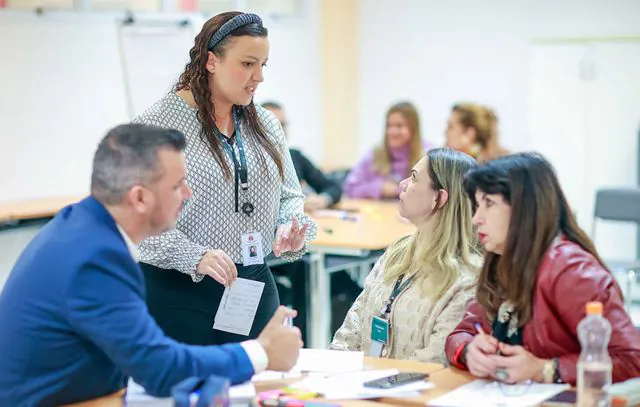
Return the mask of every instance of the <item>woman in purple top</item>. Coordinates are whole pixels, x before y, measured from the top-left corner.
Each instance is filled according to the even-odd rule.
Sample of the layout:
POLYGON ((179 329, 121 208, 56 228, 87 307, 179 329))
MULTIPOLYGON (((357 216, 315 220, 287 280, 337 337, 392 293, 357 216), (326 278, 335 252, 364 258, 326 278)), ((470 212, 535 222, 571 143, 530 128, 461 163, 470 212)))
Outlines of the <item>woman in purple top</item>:
POLYGON ((425 150, 430 148, 422 139, 420 133, 419 115, 415 107, 410 102, 401 102, 392 106, 388 111, 386 117, 386 129, 383 145, 377 147, 370 152, 351 170, 344 184, 344 193, 351 198, 386 199, 396 199, 399 195, 399 182, 407 177, 411 169, 423 155, 425 150))

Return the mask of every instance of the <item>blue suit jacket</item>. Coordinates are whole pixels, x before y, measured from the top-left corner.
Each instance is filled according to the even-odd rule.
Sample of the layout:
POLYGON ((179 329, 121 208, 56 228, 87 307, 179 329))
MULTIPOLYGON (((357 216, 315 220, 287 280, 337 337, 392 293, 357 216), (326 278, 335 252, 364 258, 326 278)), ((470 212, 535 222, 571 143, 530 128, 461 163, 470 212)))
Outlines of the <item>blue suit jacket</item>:
POLYGON ((83 401, 116 392, 124 387, 128 376, 145 387, 151 395, 168 396, 172 386, 186 377, 216 375, 228 377, 233 383, 245 382, 254 374, 253 365, 240 344, 217 346, 191 346, 178 343, 166 337, 149 314, 145 302, 145 287, 143 274, 132 258, 113 218, 99 202, 91 197, 65 208, 41 230, 21 255, 13 269, 0 296, 0 406, 37 405, 56 405, 83 401))

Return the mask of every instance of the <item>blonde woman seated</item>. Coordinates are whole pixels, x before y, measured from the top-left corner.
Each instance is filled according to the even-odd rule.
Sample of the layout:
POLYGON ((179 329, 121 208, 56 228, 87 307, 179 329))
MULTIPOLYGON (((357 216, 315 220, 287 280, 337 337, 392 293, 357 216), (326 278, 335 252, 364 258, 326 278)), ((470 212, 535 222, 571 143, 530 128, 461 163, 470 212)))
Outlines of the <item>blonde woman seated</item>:
POLYGON ((498 125, 498 119, 494 111, 486 106, 474 103, 461 103, 453 106, 450 115, 445 133, 447 147, 467 153, 481 163, 509 154, 509 151, 502 147, 499 142, 498 125))
POLYGON ((463 189, 463 175, 476 166, 475 160, 466 154, 446 148, 431 149, 412 169, 410 177, 400 182, 399 213, 418 227, 414 234, 395 242, 378 261, 366 280, 364 289, 349 311, 342 326, 336 333, 330 348, 338 350, 360 350, 371 356, 414 360, 439 363, 445 363, 444 344, 447 336, 462 319, 468 301, 474 297, 476 277, 481 262, 471 222, 472 212, 471 204, 463 189))

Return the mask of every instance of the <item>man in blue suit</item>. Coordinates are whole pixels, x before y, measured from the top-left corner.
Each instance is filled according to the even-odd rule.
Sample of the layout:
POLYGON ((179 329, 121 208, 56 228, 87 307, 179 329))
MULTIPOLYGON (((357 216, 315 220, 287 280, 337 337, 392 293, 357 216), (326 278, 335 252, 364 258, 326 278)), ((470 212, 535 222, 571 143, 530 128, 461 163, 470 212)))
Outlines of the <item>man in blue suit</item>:
POLYGON ((190 376, 206 377, 212 374, 229 378, 233 384, 248 381, 255 373, 267 369, 287 371, 295 364, 302 344, 299 330, 285 326, 284 320, 295 315, 294 311, 281 307, 257 340, 219 346, 192 346, 179 343, 165 336, 148 313, 145 303, 145 287, 143 275, 138 265, 136 244, 146 237, 161 233, 174 227, 184 201, 192 195, 185 181, 184 136, 177 131, 133 124, 119 126, 111 130, 99 145, 94 158, 90 197, 65 208, 41 230, 20 256, 9 277, 0 298, 0 406, 64 405, 105 397, 122 397, 129 375, 152 395, 168 396, 173 385, 190 376))

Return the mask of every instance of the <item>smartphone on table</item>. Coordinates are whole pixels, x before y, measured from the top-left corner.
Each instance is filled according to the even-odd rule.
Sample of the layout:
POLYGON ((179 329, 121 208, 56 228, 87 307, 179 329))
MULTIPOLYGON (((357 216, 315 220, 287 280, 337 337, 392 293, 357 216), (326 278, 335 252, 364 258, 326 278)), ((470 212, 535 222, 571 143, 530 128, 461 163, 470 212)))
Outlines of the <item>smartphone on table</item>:
POLYGON ((422 373, 399 373, 397 374, 373 380, 363 383, 363 386, 370 388, 387 389, 403 385, 410 383, 424 380, 428 378, 428 374, 422 373))
POLYGON ((563 407, 574 406, 577 400, 577 393, 572 390, 565 390, 546 400, 542 404, 543 407, 563 407))

